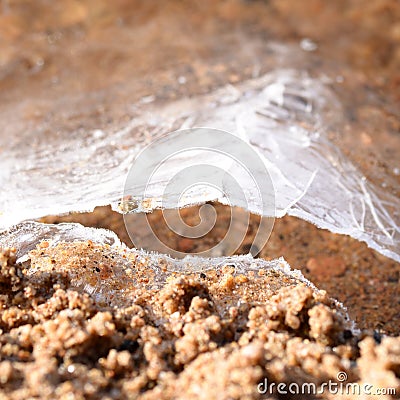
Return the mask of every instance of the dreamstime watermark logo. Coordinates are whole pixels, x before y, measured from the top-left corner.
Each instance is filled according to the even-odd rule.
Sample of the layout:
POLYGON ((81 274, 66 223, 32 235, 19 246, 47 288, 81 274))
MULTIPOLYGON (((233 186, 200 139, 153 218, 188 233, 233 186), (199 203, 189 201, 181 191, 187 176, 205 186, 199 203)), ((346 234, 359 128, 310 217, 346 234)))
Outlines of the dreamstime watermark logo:
POLYGON ((257 387, 258 392, 263 395, 267 394, 292 395, 321 395, 325 393, 336 395, 382 396, 383 395, 396 395, 396 388, 392 387, 377 387, 371 384, 366 383, 346 382, 349 379, 345 371, 339 371, 336 377, 336 381, 330 380, 319 385, 315 383, 311 382, 298 383, 294 382, 288 383, 282 382, 280 383, 270 382, 265 378, 263 382, 259 383, 257 387))
POLYGON ((268 216, 275 216, 275 195, 272 182, 263 159, 249 143, 230 133, 212 128, 193 128, 173 132, 154 141, 138 154, 131 167, 126 180, 123 199, 120 206, 124 214, 124 220, 127 231, 135 247, 159 251, 177 257, 186 256, 186 252, 173 246, 173 241, 164 241, 157 228, 162 223, 168 228, 168 234, 192 240, 203 238, 216 226, 217 213, 213 205, 204 202, 217 200, 231 207, 229 225, 223 238, 208 248, 197 252, 191 251, 191 254, 206 256, 226 256, 234 254, 241 245, 248 231, 251 211, 262 215, 256 233, 249 249, 250 253, 254 255, 266 244, 272 230, 274 219, 268 216), (189 204, 203 204, 199 209, 199 223, 190 224, 182 218, 180 209, 189 204), (156 209, 163 210, 159 220, 151 222, 148 213, 156 209))

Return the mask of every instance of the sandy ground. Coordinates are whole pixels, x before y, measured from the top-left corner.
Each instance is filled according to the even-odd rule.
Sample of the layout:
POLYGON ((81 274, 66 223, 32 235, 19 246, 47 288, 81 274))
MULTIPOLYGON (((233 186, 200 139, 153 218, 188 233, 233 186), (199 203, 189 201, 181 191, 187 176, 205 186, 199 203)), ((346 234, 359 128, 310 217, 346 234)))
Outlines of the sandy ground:
MULTIPOLYGON (((16 264, 13 250, 1 254, 1 308, 0 367, 3 398, 145 398, 175 398, 256 399, 273 383, 312 383, 319 389, 324 382, 368 383, 374 392, 388 388, 399 389, 400 338, 369 336, 363 333, 354 335, 344 310, 328 297, 325 291, 314 289, 278 270, 260 270, 255 273, 237 274, 233 268, 228 266, 198 274, 174 274, 162 283, 151 269, 147 259, 127 252, 88 242, 60 243, 54 247, 45 241, 30 253, 29 267, 16 264)), ((268 398, 281 398, 279 391, 268 389, 268 398)), ((313 398, 307 391, 305 395, 293 398, 313 398)), ((327 391, 322 397, 328 398, 331 394, 327 391)))
MULTIPOLYGON (((0 258, 0 396, 4 398, 227 398, 253 399, 262 397, 256 388, 266 380, 271 383, 339 382, 338 372, 346 372, 347 382, 370 383, 374 388, 395 387, 400 396, 399 287, 400 266, 348 237, 334 235, 294 218, 278 219, 268 245, 260 251, 260 257, 269 259, 282 256, 327 294, 278 273, 261 276, 237 276, 228 269, 197 276, 177 276, 157 287, 144 285, 154 280, 144 264, 132 259, 134 277, 117 276, 111 256, 123 257, 91 243, 61 244, 56 248, 44 245, 32 253, 28 265, 16 265, 13 251, 3 249, 0 258), (117 295, 113 300, 83 293, 79 278, 97 288, 100 276, 117 295), (341 310, 330 298, 342 301, 362 332, 352 334, 341 310)), ((400 66, 400 6, 396 0, 353 1, 211 1, 125 2, 63 0, 53 4, 43 1, 4 1, 0 3, 0 131, 9 138, 26 136, 26 146, 34 148, 36 139, 65 140, 72 131, 116 128, 134 116, 132 105, 155 93, 159 102, 205 93, 221 85, 264 74, 290 61, 290 67, 305 70, 312 76, 326 75, 342 82, 332 87, 347 112, 340 132, 332 126, 329 136, 372 182, 395 195, 400 196, 399 152, 400 66), (280 43, 291 49, 280 61, 268 45, 280 43), (299 43, 308 37, 319 47, 313 52, 302 51, 299 43)), ((129 244, 120 216, 100 207, 94 213, 44 219, 48 222, 79 221, 87 225, 110 228, 129 244)), ((220 224, 206 239, 194 242, 177 237, 165 237, 172 245, 189 252, 214 243, 223 233, 229 210, 220 207, 220 224)), ((264 398, 290 398, 290 394, 280 394, 275 391, 264 398)), ((196 210, 185 210, 188 221, 197 219, 196 210)), ((374 394, 369 397, 387 399, 395 396, 374 394)), ((250 227, 248 239, 257 223, 256 217, 250 227)), ((323 398, 339 398, 324 392, 323 398)), ((165 228, 156 224, 162 237, 165 228)), ((239 251, 247 251, 245 242, 239 251)), ((157 212, 151 218, 159 220, 157 212)))

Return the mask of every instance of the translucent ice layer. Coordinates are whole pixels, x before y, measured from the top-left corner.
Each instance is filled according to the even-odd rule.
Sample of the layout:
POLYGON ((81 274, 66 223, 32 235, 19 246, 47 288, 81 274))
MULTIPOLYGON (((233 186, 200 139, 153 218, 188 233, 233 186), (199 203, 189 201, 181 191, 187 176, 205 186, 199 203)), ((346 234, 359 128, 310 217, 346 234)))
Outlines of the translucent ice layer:
POLYGON ((114 232, 105 229, 85 227, 77 223, 45 224, 31 221, 27 221, 17 225, 8 231, 0 233, 0 248, 14 245, 17 249, 17 262, 24 262, 30 251, 35 249, 37 245, 47 240, 50 246, 54 247, 61 243, 71 243, 81 241, 90 241, 96 244, 107 246, 110 252, 115 251, 120 254, 114 263, 121 265, 126 264, 122 256, 123 252, 128 252, 140 258, 146 258, 146 267, 160 273, 159 281, 164 284, 168 272, 191 273, 198 273, 213 269, 219 269, 225 266, 233 266, 236 273, 244 273, 251 270, 256 271, 262 268, 276 269, 301 281, 314 288, 313 284, 304 278, 299 270, 292 270, 283 258, 269 261, 261 259, 255 259, 249 255, 211 258, 195 257, 188 255, 184 259, 178 260, 165 255, 134 249, 130 249, 120 242, 114 232), (165 277, 160 271, 166 272, 165 277), (24 242, 24 247, 19 245, 24 242))
MULTIPOLYGON (((79 242, 87 243, 101 252, 105 258, 105 262, 112 265, 112 273, 106 276, 100 274, 87 280, 83 278, 84 272, 91 273, 90 268, 79 268, 79 263, 74 265, 74 268, 67 268, 72 279, 71 284, 77 288, 87 292, 99 300, 105 301, 105 296, 111 296, 116 291, 106 285, 119 285, 128 279, 141 279, 141 283, 146 282, 152 285, 152 288, 164 285, 171 273, 190 274, 204 272, 211 270, 219 271, 225 267, 234 267, 234 274, 247 274, 251 271, 257 272, 261 269, 279 272, 288 279, 304 283, 316 290, 315 286, 305 278, 299 270, 292 270, 283 258, 270 261, 255 259, 249 255, 242 256, 220 257, 210 258, 187 256, 183 259, 178 260, 162 254, 127 248, 112 231, 102 229, 88 228, 76 223, 65 223, 54 225, 28 221, 19 224, 6 233, 0 233, 0 247, 17 246, 17 262, 23 262, 30 258, 30 252, 36 249, 40 252, 50 247, 58 249, 61 256, 66 248, 69 252, 68 259, 74 252, 73 246, 79 242), (89 288, 88 282, 92 282, 92 287, 89 288), (132 269, 130 277, 128 275, 132 269)), ((32 264, 28 274, 33 275, 37 272, 45 272, 43 268, 37 268, 32 264)), ((77 250, 81 257, 86 258, 77 250)))
MULTIPOLYGON (((88 228, 76 223, 66 223, 54 225, 28 221, 20 223, 9 232, 0 232, 0 248, 11 245, 17 246, 17 263, 30 259, 28 274, 30 280, 40 283, 44 279, 48 279, 48 274, 61 273, 68 277, 68 286, 80 292, 89 294, 99 304, 117 307, 131 305, 143 289, 160 291, 173 278, 182 278, 182 274, 198 279, 200 273, 204 274, 203 279, 214 276, 218 281, 223 282, 225 276, 247 276, 246 285, 239 286, 234 290, 221 292, 222 301, 220 312, 224 313, 231 306, 239 306, 245 293, 251 293, 255 285, 259 284, 269 293, 273 293, 284 287, 304 284, 316 292, 320 291, 303 276, 300 270, 292 270, 283 258, 273 260, 255 259, 250 255, 208 258, 189 255, 182 259, 175 259, 163 254, 130 248, 121 243, 113 232, 103 229, 88 228)), ((344 318, 349 329, 355 330, 354 324, 350 319, 344 306, 332 298, 332 303, 344 318)))
MULTIPOLYGON (((148 144, 161 135, 177 129, 204 126, 222 129, 239 136, 257 149, 263 157, 275 189, 275 216, 280 217, 286 214, 297 216, 336 233, 348 234, 387 256, 400 262, 400 200, 370 183, 362 174, 329 139, 329 133, 343 128, 343 111, 337 98, 320 79, 313 79, 300 72, 280 70, 257 79, 222 88, 204 96, 181 100, 166 104, 140 104, 138 115, 121 129, 113 131, 72 132, 69 136, 47 142, 45 132, 28 145, 24 135, 11 140, 2 137, 1 147, 7 156, 0 160, 0 180, 2 187, 0 226, 4 229, 25 220, 77 211, 91 211, 95 206, 111 204, 114 210, 119 211, 125 179, 134 157, 148 144)), ((217 200, 226 204, 227 200, 222 195, 216 199, 215 194, 202 191, 192 191, 180 205, 187 206, 217 200)), ((161 186, 153 185, 151 192, 147 191, 148 200, 136 205, 136 211, 149 211, 160 204, 162 195, 161 186)), ((263 210, 250 202, 247 207, 253 212, 261 214, 263 210)), ((164 179, 169 171, 164 171, 164 179)), ((139 188, 138 199, 142 195, 139 188)))
POLYGON ((115 233, 108 230, 85 227, 77 223, 64 223, 56 225, 50 224, 44 224, 32 221, 28 221, 12 227, 4 232, 0 233, 0 248, 13 247, 17 248, 17 261, 22 262, 26 260, 29 252, 34 249, 41 241, 50 240, 55 245, 61 242, 67 242, 91 240, 96 243, 113 247, 125 247, 115 233))

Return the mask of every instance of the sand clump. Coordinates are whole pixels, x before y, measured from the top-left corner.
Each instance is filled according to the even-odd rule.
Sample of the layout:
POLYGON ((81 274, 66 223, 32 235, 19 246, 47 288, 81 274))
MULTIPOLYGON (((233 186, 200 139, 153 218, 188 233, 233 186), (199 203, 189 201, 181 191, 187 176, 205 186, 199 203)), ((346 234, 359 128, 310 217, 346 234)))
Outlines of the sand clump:
MULTIPOLYGON (((398 387, 400 382, 400 337, 374 338, 365 333, 353 335, 343 310, 323 291, 319 291, 295 279, 288 279, 282 272, 265 270, 259 274, 236 275, 231 267, 194 274, 174 274, 163 284, 159 283, 152 289, 134 279, 127 279, 120 285, 125 302, 113 301, 107 304, 85 292, 76 285, 78 274, 83 280, 98 272, 89 266, 106 258, 112 276, 110 248, 86 242, 78 242, 39 247, 30 253, 30 263, 16 264, 14 250, 6 249, 0 255, 1 278, 0 345, 0 384, 3 398, 132 398, 155 399, 189 398, 210 399, 261 399, 257 386, 266 379, 270 382, 313 382, 318 385, 329 380, 336 380, 338 372, 345 372, 350 382, 367 382, 378 387, 398 387), (80 254, 80 260, 86 260, 86 268, 74 261, 74 254, 80 254)), ((131 278, 142 268, 132 262, 131 278)), ((277 393, 270 393, 269 398, 278 398, 277 393)), ((110 278, 103 274, 103 282, 110 278)))

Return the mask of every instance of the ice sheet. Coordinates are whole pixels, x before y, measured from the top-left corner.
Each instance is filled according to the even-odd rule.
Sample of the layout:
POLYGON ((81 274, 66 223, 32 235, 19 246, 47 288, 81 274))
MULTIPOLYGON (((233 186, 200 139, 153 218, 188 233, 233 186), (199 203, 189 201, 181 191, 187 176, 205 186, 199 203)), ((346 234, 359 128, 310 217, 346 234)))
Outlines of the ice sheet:
MULTIPOLYGON (((255 259, 250 255, 207 258, 187 255, 184 259, 175 259, 166 255, 135 249, 130 249, 120 242, 115 233, 110 230, 85 227, 77 223, 45 224, 31 221, 27 221, 17 225, 7 232, 0 233, 0 247, 10 246, 17 246, 17 262, 25 262, 29 257, 29 252, 34 249, 40 242, 48 241, 48 245, 54 247, 61 243, 69 243, 89 240, 94 243, 107 246, 103 249, 113 254, 114 273, 118 272, 119 268, 130 268, 129 261, 124 255, 128 252, 132 255, 132 259, 141 260, 146 263, 146 269, 154 271, 155 285, 164 285, 171 272, 185 273, 198 273, 213 269, 219 270, 227 266, 233 266, 236 274, 246 274, 250 271, 258 271, 262 269, 269 269, 276 270, 291 278, 304 283, 316 290, 315 286, 303 276, 300 270, 292 270, 283 258, 268 261, 261 259, 255 259)), ((35 270, 31 268, 29 274, 34 274, 35 270)))
MULTIPOLYGON (((292 282, 294 284, 303 283, 314 290, 318 291, 314 284, 306 279, 302 274, 300 270, 292 269, 283 257, 273 260, 255 259, 250 254, 237 256, 208 258, 188 255, 182 259, 176 259, 163 254, 135 249, 130 249, 120 242, 115 233, 108 230, 85 227, 77 223, 46 224, 30 221, 19 223, 8 232, 0 232, 0 247, 13 245, 17 247, 17 262, 23 262, 29 259, 29 252, 42 242, 47 241, 46 247, 66 246, 75 242, 90 241, 94 244, 101 244, 102 253, 112 261, 112 274, 105 276, 97 274, 93 275, 90 268, 81 268, 79 264, 74 268, 68 268, 69 285, 76 290, 90 295, 95 301, 115 307, 128 306, 134 301, 138 287, 145 285, 147 289, 160 289, 166 284, 172 273, 187 274, 200 273, 210 270, 221 271, 227 267, 233 268, 233 275, 246 274, 251 274, 252 279, 257 279, 259 270, 272 271, 282 279, 282 285, 292 282), (133 268, 133 262, 145 268, 133 268)), ((349 328, 357 332, 355 325, 348 315, 347 310, 342 303, 332 299, 338 309, 346 320, 349 328)), ((41 275, 43 265, 30 265, 28 272, 30 279, 34 280, 41 275)), ((234 292, 226 296, 226 303, 240 301, 234 292)))
MULTIPOLYGON (((257 271, 261 268, 278 269, 285 274, 290 275, 314 288, 313 284, 304 278, 300 270, 292 270, 283 258, 269 261, 261 259, 255 259, 249 255, 239 256, 206 258, 202 257, 187 256, 183 259, 178 260, 168 256, 142 250, 127 248, 118 238, 114 232, 105 229, 85 227, 78 223, 47 224, 31 221, 27 221, 17 225, 8 231, 0 233, 0 247, 13 246, 17 247, 17 262, 24 262, 31 250, 35 249, 36 245, 44 241, 49 241, 49 245, 53 246, 65 242, 90 241, 102 245, 107 245, 109 249, 123 252, 128 251, 141 257, 149 258, 149 267, 156 270, 163 275, 159 265, 163 265, 163 272, 198 273, 212 269, 218 269, 228 265, 235 266, 235 273, 244 273, 250 270, 257 271), (23 242, 25 246, 19 246, 23 242)), ((165 283, 161 277, 160 282, 165 283)))
MULTIPOLYGON (((138 115, 121 128, 110 131, 71 132, 69 136, 47 142, 44 131, 28 146, 25 135, 10 140, 2 135, 0 145, 7 156, 0 160, 0 182, 2 187, 0 227, 4 229, 25 220, 77 211, 91 211, 95 206, 111 204, 114 210, 119 211, 126 175, 135 156, 148 144, 161 135, 176 129, 203 126, 222 129, 239 136, 250 143, 260 152, 269 171, 275 190, 275 216, 294 215, 337 233, 348 234, 387 256, 400 261, 400 200, 370 183, 362 174, 329 139, 329 132, 342 129, 344 116, 340 103, 322 79, 311 78, 301 71, 278 70, 260 78, 224 87, 204 96, 183 99, 167 104, 154 103, 137 105, 138 115)), ((136 211, 149 211, 159 203, 161 194, 156 184, 151 193, 147 192, 151 200, 137 205, 136 211)), ((214 195, 195 191, 184 199, 184 206, 192 205, 215 199, 214 195)), ((264 211, 249 203, 248 208, 260 214, 264 211)), ((222 196, 216 200, 224 203, 228 200, 222 196)))

